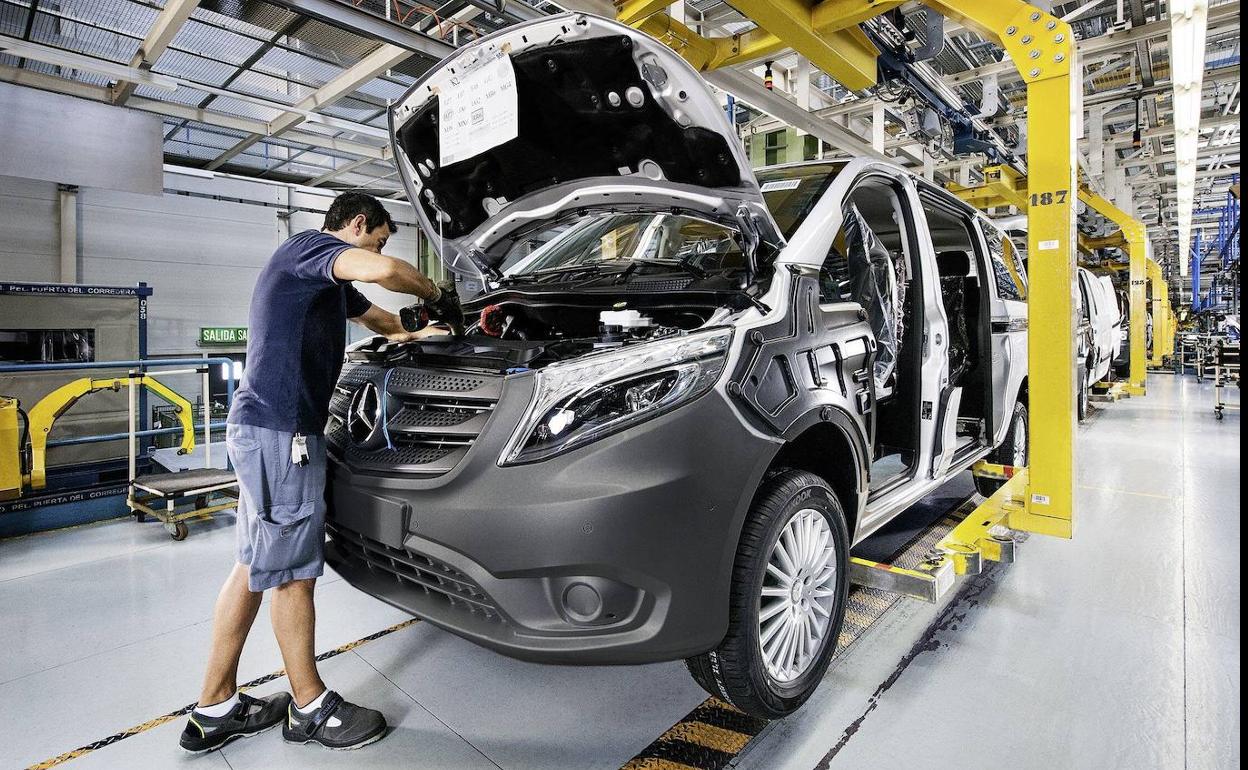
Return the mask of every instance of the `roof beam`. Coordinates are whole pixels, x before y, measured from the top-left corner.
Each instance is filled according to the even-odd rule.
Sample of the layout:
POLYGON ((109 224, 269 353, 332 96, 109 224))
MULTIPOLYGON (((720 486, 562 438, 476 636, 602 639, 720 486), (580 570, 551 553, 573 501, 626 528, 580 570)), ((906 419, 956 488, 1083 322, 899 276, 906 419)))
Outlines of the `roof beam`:
MULTIPOLYGON (((1215 129, 1230 125, 1239 125, 1240 115, 1228 115, 1203 120, 1201 124, 1202 131, 1215 129)), ((1174 129, 1172 125, 1163 125, 1142 131, 1142 139, 1167 138, 1173 138, 1174 129)), ((1129 134, 1104 141, 1106 145, 1117 147, 1130 146, 1133 142, 1133 137, 1129 134)))
POLYGON ((306 185, 314 188, 342 174, 351 172, 371 163, 373 159, 366 158, 348 163, 311 180, 306 185))
POLYGON ((65 67, 94 73, 118 80, 130 78, 142 83, 169 90, 177 89, 173 79, 120 64, 51 46, 25 41, 15 37, 0 34, 0 51, 19 58, 30 59, 61 67, 65 67))
POLYGON ((275 136, 305 121, 305 113, 319 109, 349 94, 364 84, 410 57, 413 52, 386 43, 369 55, 331 80, 294 106, 296 111, 284 112, 268 124, 267 132, 256 132, 241 140, 205 166, 206 170, 215 170, 267 136, 275 136))
POLYGON ((340 0, 265 0, 272 4, 319 20, 332 26, 414 53, 421 54, 435 62, 444 58, 455 50, 455 46, 411 28, 340 0))
MULTIPOLYGON (((167 117, 198 122, 207 125, 250 133, 266 133, 270 127, 262 121, 215 112, 193 106, 137 97, 133 97, 125 107, 137 109, 167 117)), ((110 89, 6 65, 0 65, 0 81, 7 82, 106 103, 111 101, 110 89)), ((371 160, 387 161, 390 157, 390 150, 338 139, 308 132, 291 131, 288 135, 292 140, 325 150, 358 156, 371 160)))
MULTIPOLYGON (((131 67, 147 72, 166 50, 178 32, 194 10, 198 7, 200 0, 170 0, 157 17, 130 63, 131 67)), ((117 82, 113 90, 113 103, 121 107, 133 94, 137 84, 129 79, 117 82)))

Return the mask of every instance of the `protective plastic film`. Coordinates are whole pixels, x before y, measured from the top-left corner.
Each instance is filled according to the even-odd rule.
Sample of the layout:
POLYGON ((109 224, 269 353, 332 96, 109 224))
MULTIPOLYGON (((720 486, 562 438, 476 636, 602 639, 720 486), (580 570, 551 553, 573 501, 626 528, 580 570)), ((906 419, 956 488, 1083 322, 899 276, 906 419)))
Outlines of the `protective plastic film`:
POLYGON ((877 342, 877 350, 874 368, 874 378, 877 391, 886 390, 890 379, 896 369, 903 330, 901 314, 904 288, 898 276, 898 270, 888 250, 874 233, 857 207, 851 203, 846 215, 844 229, 851 297, 864 308, 877 342))

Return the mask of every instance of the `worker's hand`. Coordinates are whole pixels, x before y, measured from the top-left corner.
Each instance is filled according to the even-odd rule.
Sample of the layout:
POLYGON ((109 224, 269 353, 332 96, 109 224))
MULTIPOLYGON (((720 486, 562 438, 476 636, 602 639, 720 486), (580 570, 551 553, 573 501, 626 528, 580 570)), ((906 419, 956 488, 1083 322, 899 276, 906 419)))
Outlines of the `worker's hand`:
POLYGON ((426 302, 425 307, 431 319, 441 321, 449 326, 455 336, 463 335, 465 317, 454 282, 449 280, 439 283, 440 295, 436 300, 430 300, 426 302))
POLYGON ((442 324, 431 324, 415 332, 400 332, 383 335, 391 342, 417 342, 432 337, 446 336, 451 333, 451 328, 442 324))

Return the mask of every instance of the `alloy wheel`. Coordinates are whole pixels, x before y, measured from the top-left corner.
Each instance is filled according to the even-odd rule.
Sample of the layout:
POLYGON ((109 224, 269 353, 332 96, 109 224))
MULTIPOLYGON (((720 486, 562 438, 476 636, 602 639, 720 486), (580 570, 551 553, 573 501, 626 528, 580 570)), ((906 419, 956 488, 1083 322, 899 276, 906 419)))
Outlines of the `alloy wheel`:
POLYGON ((769 555, 759 603, 758 639, 768 675, 781 684, 794 681, 808 670, 822 651, 831 624, 837 589, 837 553, 829 523, 819 511, 807 507, 794 513, 782 530, 769 555))
POLYGON ((1013 430, 1013 467, 1025 467, 1027 464, 1028 442, 1027 429, 1027 423, 1023 414, 1017 414, 1015 417, 1015 424, 1013 430))

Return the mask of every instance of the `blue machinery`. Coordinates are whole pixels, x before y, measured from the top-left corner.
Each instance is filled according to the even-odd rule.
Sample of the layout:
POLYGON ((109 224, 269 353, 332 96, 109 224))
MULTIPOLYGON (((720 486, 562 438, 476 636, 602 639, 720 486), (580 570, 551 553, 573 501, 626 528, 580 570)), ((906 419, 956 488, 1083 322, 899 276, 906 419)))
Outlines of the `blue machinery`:
MULTIPOLYGON (((1240 200, 1228 191, 1225 205, 1219 216, 1217 239, 1205 247, 1198 232, 1192 255, 1192 310, 1199 311, 1222 305, 1222 291, 1229 289, 1236 293, 1231 312, 1238 312, 1238 274, 1237 269, 1232 279, 1232 268, 1238 264, 1240 256, 1240 200), (1207 293, 1203 297, 1201 290, 1201 272, 1212 256, 1216 259, 1214 279, 1207 293)), ((1238 174, 1234 179, 1235 184, 1239 183, 1238 174)))

